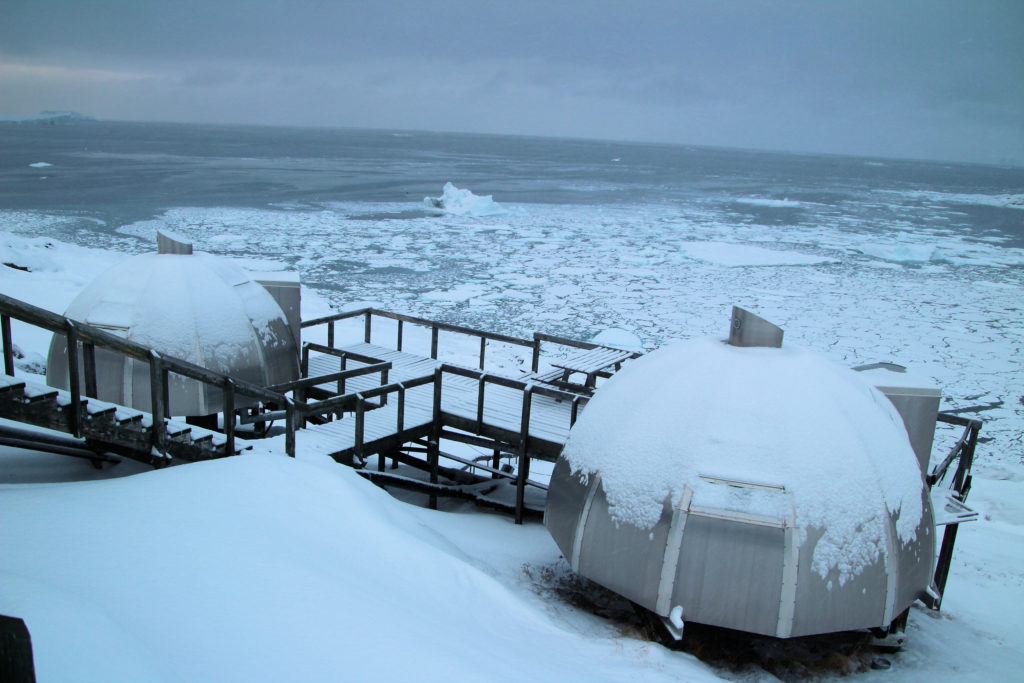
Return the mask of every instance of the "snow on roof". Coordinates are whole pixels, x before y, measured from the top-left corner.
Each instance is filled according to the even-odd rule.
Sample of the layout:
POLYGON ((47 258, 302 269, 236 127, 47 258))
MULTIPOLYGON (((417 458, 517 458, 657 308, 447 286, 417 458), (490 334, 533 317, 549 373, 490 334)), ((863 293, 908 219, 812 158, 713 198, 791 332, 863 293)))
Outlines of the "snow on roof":
POLYGON ((599 472, 615 520, 650 529, 659 521, 666 496, 678 504, 685 486, 693 490, 693 505, 750 505, 739 511, 786 516, 794 512, 802 543, 810 527, 826 530, 815 548, 812 566, 823 576, 833 567, 839 567, 842 582, 875 560, 885 549, 886 510, 898 513, 897 534, 903 543, 913 538, 923 513, 921 474, 900 417, 888 400, 855 372, 801 348, 738 348, 709 338, 670 345, 628 364, 599 390, 574 427, 563 453, 575 472, 599 472), (728 501, 722 485, 711 478, 784 487, 790 503, 782 510, 778 493, 738 490, 728 501))
POLYGON ((283 320, 283 313, 272 297, 243 271, 226 260, 204 253, 186 255, 147 253, 130 258, 112 267, 99 276, 69 305, 66 314, 70 318, 109 329, 119 330, 136 342, 159 349, 163 353, 211 367, 210 360, 225 362, 260 353, 255 349, 285 343, 273 322, 283 320))

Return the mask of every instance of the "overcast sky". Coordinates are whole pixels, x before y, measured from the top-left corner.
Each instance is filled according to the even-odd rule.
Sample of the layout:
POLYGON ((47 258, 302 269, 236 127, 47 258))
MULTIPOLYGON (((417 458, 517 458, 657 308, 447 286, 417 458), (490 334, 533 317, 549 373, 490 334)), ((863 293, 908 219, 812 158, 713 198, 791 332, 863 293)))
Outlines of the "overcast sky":
POLYGON ((488 0, 391 1, 147 0, 1 0, 0 5, 0 115, 17 115, 64 108, 107 119, 373 127, 624 139, 740 147, 1024 164, 1024 0, 987 1, 821 0, 732 1, 488 0))

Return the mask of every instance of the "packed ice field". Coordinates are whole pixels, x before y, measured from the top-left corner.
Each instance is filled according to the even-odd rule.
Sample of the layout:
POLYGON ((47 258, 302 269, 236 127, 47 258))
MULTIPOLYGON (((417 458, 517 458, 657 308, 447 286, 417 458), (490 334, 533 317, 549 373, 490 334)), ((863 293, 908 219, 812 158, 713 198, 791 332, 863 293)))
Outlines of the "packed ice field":
MULTIPOLYGON (((1011 680, 1024 667, 1024 641, 1017 607, 1024 598, 1024 445, 1024 376, 1021 365, 1024 252, 999 234, 976 235, 958 227, 955 214, 963 201, 1018 208, 1020 196, 870 196, 862 202, 913 203, 922 219, 883 233, 862 216, 784 196, 708 197, 688 203, 589 206, 510 204, 450 188, 434 203, 347 203, 267 208, 175 208, 114 230, 78 215, 0 211, 0 261, 29 269, 0 268, 0 291, 58 312, 97 274, 130 253, 150 251, 157 226, 193 239, 197 249, 229 256, 250 269, 296 268, 304 278, 304 318, 368 305, 528 338, 534 330, 587 339, 598 335, 650 350, 682 337, 725 336, 732 304, 740 304, 785 328, 786 342, 822 352, 844 365, 894 360, 934 380, 944 393, 943 409, 983 408, 963 414, 985 419, 970 502, 982 520, 962 527, 941 615, 913 607, 907 649, 892 656, 893 671, 866 671, 856 661, 824 669, 825 678, 856 671, 863 680, 1011 680), (764 212, 805 212, 808 220, 776 227, 744 219, 746 207, 764 212)), ((420 680, 442 677, 458 680, 624 680, 771 680, 773 675, 760 667, 718 668, 647 641, 631 627, 573 605, 560 589, 570 571, 543 527, 486 513, 436 512, 401 503, 329 460, 261 454, 104 481, 88 464, 5 449, 0 499, 10 523, 1 524, 0 613, 22 615, 32 629, 39 680, 420 680)), ((24 353, 18 371, 39 372, 49 339, 15 325, 14 338, 24 353)), ((515 357, 496 357, 513 369, 515 357)), ((113 474, 131 474, 129 462, 113 474)), ((476 361, 470 344, 465 363, 476 361)))
POLYGON ((994 232, 978 236, 957 220, 964 205, 1007 207, 1024 217, 1024 195, 979 195, 878 191, 857 200, 854 207, 764 196, 707 195, 674 204, 592 205, 507 204, 448 184, 440 195, 417 203, 333 203, 314 208, 173 208, 152 220, 131 223, 114 231, 74 230, 81 217, 7 212, 0 215, 0 227, 19 235, 64 235, 81 243, 136 253, 150 249, 156 228, 165 227, 194 241, 197 249, 234 257, 253 270, 292 268, 337 311, 370 304, 384 309, 524 337, 537 330, 586 340, 609 330, 649 350, 675 340, 722 333, 733 304, 744 306, 786 329, 786 341, 824 352, 849 365, 893 360, 933 379, 944 393, 943 410, 981 407, 987 443, 979 468, 1024 463, 1024 357, 1018 352, 1024 342, 1024 249, 1006 245, 1011 236, 994 232))

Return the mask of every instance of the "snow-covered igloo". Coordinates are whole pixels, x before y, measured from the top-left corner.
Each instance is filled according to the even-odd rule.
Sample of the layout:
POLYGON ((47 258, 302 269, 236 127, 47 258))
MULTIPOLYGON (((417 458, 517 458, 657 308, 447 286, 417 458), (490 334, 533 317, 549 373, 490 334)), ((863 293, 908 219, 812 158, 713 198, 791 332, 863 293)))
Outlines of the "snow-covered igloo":
POLYGON ((857 373, 810 351, 797 348, 739 347, 715 339, 698 339, 669 346, 629 363, 598 391, 572 430, 551 479, 545 514, 546 526, 574 570, 679 626, 683 620, 780 637, 890 626, 930 585, 935 556, 934 519, 929 492, 903 422, 889 400, 857 373))
MULTIPOLYGON (((205 252, 192 253, 191 245, 160 236, 161 252, 133 256, 107 270, 88 285, 69 305, 64 316, 108 331, 151 348, 166 356, 172 356, 262 387, 294 380, 299 376, 298 340, 285 312, 268 290, 235 264, 205 252)), ((148 411, 152 407, 148 364, 105 349, 95 349, 98 399, 148 411)), ((222 411, 221 390, 171 373, 169 405, 172 416, 202 416, 222 411)), ((47 381, 52 387, 68 388, 67 337, 56 334, 50 345, 47 366, 47 381)), ((244 396, 236 395, 235 406, 241 408, 250 404, 244 396)))

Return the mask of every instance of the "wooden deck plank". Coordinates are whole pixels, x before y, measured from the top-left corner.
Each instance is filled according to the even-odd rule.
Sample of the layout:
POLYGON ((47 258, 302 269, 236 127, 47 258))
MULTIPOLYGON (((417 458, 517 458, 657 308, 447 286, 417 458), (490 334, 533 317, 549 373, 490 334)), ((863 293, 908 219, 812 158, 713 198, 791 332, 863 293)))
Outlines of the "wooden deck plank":
MULTIPOLYGON (((504 438, 517 442, 520 434, 523 397, 523 390, 490 383, 485 384, 483 425, 478 425, 479 380, 445 373, 442 388, 442 412, 463 425, 476 425, 491 434, 500 433, 504 438)), ((534 396, 532 400, 529 439, 543 442, 544 451, 557 452, 568 437, 572 401, 560 401, 544 396, 534 396)), ((431 375, 442 361, 373 344, 357 343, 338 347, 343 351, 366 356, 393 363, 388 375, 389 384, 431 375)), ((307 427, 308 436, 297 433, 297 444, 331 452, 350 450, 354 447, 354 417, 348 414, 344 419, 318 426, 307 427)), ((365 413, 364 442, 396 436, 397 395, 390 394, 385 406, 365 413)), ((406 393, 405 428, 431 423, 433 407, 433 387, 429 385, 411 389, 406 393)), ((340 359, 327 354, 310 353, 309 375, 334 373, 340 369, 340 359)), ((375 373, 348 379, 345 384, 346 393, 365 391, 380 385, 380 374, 375 373)), ((349 359, 345 367, 353 369, 367 364, 349 359)), ((324 390, 333 392, 337 390, 337 382, 320 385, 324 390)))

